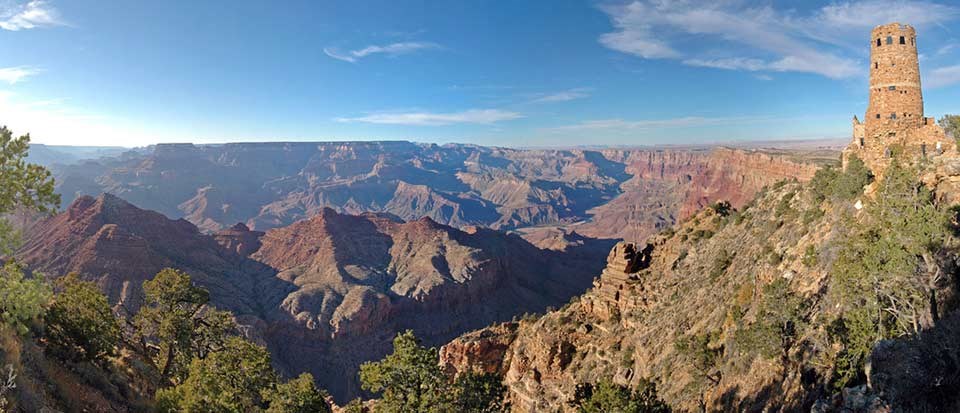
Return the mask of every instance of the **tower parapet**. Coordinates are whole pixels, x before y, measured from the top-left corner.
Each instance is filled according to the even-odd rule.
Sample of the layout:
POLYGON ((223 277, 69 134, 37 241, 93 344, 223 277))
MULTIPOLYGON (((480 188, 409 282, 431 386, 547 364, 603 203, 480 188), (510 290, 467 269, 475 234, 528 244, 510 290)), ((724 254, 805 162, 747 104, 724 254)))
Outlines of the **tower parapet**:
POLYGON ((921 159, 956 150, 954 144, 932 118, 925 117, 924 112, 917 46, 917 34, 912 26, 899 23, 892 23, 877 26, 871 31, 870 44, 870 73, 869 104, 863 121, 853 117, 853 140, 843 153, 844 165, 852 154, 859 157, 879 176, 894 155, 904 155, 904 159, 921 159))

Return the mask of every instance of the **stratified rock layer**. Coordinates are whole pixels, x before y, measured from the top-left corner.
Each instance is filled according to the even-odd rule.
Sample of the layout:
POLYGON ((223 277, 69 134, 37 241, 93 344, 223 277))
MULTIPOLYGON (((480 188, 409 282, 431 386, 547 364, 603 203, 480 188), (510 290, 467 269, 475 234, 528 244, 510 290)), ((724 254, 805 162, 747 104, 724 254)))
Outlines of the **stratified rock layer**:
POLYGON ((267 344, 281 368, 290 375, 311 370, 323 386, 342 399, 358 395, 356 372, 360 363, 385 356, 396 333, 410 328, 428 344, 438 345, 466 331, 560 304, 589 287, 593 274, 602 266, 602 252, 610 247, 609 241, 584 241, 561 252, 536 248, 518 236, 476 227, 465 232, 425 218, 409 222, 383 214, 345 215, 326 208, 309 219, 263 233, 240 224, 207 236, 186 220, 170 220, 157 213, 140 209, 114 196, 105 194, 97 198, 80 197, 63 212, 33 227, 17 257, 31 269, 56 277, 74 271, 98 283, 112 301, 133 313, 140 303, 142 283, 167 266, 189 272, 196 283, 210 290, 213 305, 234 312, 251 337, 267 344))
POLYGON ((243 143, 220 145, 159 145, 119 157, 54 168, 59 190, 67 201, 84 194, 114 193, 142 207, 190 221, 204 231, 213 232, 243 221, 251 229, 262 230, 285 226, 321 213, 326 207, 342 213, 385 212, 409 221, 425 217, 453 227, 482 226, 501 229, 557 226, 596 238, 640 240, 716 200, 728 200, 736 207, 747 201, 757 189, 782 179, 809 179, 817 167, 774 152, 723 149, 525 150, 459 145, 422 145, 405 142, 333 142, 325 143, 243 143))

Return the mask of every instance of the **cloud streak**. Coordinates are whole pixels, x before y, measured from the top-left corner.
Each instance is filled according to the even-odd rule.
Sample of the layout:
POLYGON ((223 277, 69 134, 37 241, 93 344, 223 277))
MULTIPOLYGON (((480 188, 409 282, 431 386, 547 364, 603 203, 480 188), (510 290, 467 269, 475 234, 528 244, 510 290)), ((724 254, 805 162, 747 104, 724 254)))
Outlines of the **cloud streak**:
POLYGON ((390 56, 397 56, 412 53, 423 50, 436 49, 441 48, 438 44, 430 42, 401 42, 384 45, 371 45, 364 48, 345 52, 341 52, 334 48, 324 48, 323 50, 326 55, 335 59, 352 63, 356 63, 361 59, 378 54, 382 54, 390 56))
POLYGON ((656 0, 638 0, 627 4, 600 7, 610 18, 615 31, 600 35, 599 42, 607 48, 646 59, 672 59, 691 66, 730 70, 811 73, 835 79, 857 76, 865 73, 859 62, 866 31, 878 24, 894 21, 910 22, 919 27, 946 23, 960 14, 960 8, 929 2, 905 2, 897 0, 877 0, 832 3, 805 16, 797 16, 795 11, 778 10, 770 6, 752 6, 749 2, 693 0, 664 1, 656 0))
POLYGON ((371 114, 367 116, 335 118, 337 122, 352 123, 363 123, 422 126, 438 126, 454 124, 488 124, 522 118, 521 113, 492 109, 473 109, 465 111, 448 113, 416 112, 371 114))
POLYGON ((29 67, 22 66, 18 67, 0 68, 0 82, 4 82, 12 85, 20 82, 29 77, 38 73, 40 71, 29 67))
POLYGON ((536 98, 531 101, 533 103, 550 103, 565 102, 590 97, 590 92, 594 89, 588 88, 576 88, 551 94, 547 94, 536 98))
POLYGON ((926 80, 925 85, 932 88, 944 87, 960 83, 960 65, 954 65, 952 66, 948 66, 936 68, 932 70, 925 76, 926 80))
POLYGON ((638 120, 610 119, 590 120, 570 125, 566 125, 543 129, 548 132, 582 132, 615 131, 624 132, 629 131, 652 130, 675 128, 698 127, 726 124, 735 124, 777 120, 775 118, 763 117, 692 117, 638 120))
POLYGON ((0 9, 0 29, 11 31, 17 31, 51 26, 64 25, 57 10, 51 6, 46 1, 40 0, 33 0, 21 5, 17 5, 4 9, 0 9))

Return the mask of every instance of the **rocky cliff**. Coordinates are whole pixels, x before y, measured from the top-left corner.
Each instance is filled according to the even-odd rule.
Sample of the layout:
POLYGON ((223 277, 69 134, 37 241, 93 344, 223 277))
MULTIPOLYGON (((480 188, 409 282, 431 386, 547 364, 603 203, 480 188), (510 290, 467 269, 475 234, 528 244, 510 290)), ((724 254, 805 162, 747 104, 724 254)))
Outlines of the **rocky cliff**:
MULTIPOLYGON (((680 411, 906 411, 950 411, 960 404, 954 393, 960 387, 956 336, 957 304, 957 240, 948 235, 929 251, 939 251, 923 258, 898 251, 925 231, 947 233, 939 223, 924 231, 898 213, 892 222, 906 227, 880 226, 883 236, 901 240, 885 247, 858 241, 857 235, 879 236, 860 227, 872 225, 897 198, 917 193, 916 185, 883 189, 852 187, 853 198, 824 200, 824 189, 845 178, 841 175, 812 184, 782 183, 771 186, 737 212, 720 205, 703 209, 676 226, 637 244, 622 242, 611 250, 606 268, 597 276, 592 289, 563 308, 535 319, 497 325, 461 336, 441 349, 441 361, 449 372, 484 371, 502 375, 514 412, 575 411, 570 403, 579 384, 607 380, 634 387, 646 379, 656 382, 660 397, 680 411), (886 288, 898 300, 915 299, 915 305, 925 306, 901 334, 889 334, 896 321, 877 331, 867 328, 868 344, 880 336, 890 337, 859 358, 852 356, 858 324, 850 317, 886 288), (902 256, 920 262, 902 267, 902 276, 873 270, 891 264, 880 257, 855 265, 867 251, 884 251, 882 257, 902 256), (850 282, 876 286, 874 291, 844 292, 850 282), (866 365, 859 373, 850 365, 858 360, 866 365), (918 293, 910 299, 905 291, 918 293)), ((914 211, 930 199, 920 196, 902 211, 914 211)), ((882 311, 893 311, 904 303, 897 301, 882 311)), ((896 316, 880 316, 882 320, 897 320, 896 316)))
POLYGON ((266 343, 286 373, 313 372, 323 386, 341 399, 357 395, 356 370, 361 362, 381 357, 389 351, 391 338, 399 331, 411 328, 428 343, 440 344, 466 331, 528 312, 541 312, 549 306, 557 306, 588 287, 593 274, 602 264, 597 255, 609 247, 609 242, 592 240, 560 252, 539 249, 517 236, 481 228, 456 229, 425 218, 409 222, 384 214, 345 215, 326 208, 310 219, 265 232, 252 231, 242 223, 208 236, 183 219, 171 220, 158 213, 140 209, 115 196, 105 194, 95 198, 79 197, 62 213, 40 223, 30 230, 17 258, 34 271, 41 271, 53 277, 74 271, 98 283, 113 303, 122 303, 125 310, 137 311, 141 284, 165 266, 189 272, 196 283, 210 290, 213 305, 233 312, 251 337, 266 343))

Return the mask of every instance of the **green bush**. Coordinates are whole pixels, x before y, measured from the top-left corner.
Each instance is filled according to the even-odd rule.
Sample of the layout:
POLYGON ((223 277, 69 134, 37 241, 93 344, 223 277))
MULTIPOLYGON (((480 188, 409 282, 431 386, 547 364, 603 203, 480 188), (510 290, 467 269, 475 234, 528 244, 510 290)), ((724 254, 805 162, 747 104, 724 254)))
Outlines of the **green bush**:
POLYGON ((326 402, 327 393, 316 387, 313 376, 308 373, 304 373, 299 376, 285 383, 279 384, 262 392, 264 399, 270 404, 265 413, 326 413, 330 410, 326 402))
POLYGON ((715 280, 724 274, 728 268, 732 263, 734 256, 725 249, 721 249, 715 258, 711 266, 709 275, 711 279, 715 280))
POLYGON ((48 347, 51 351, 64 358, 87 361, 100 360, 106 356, 114 354, 116 346, 120 342, 121 334, 119 322, 114 315, 106 297, 94 283, 81 280, 77 274, 71 274, 57 280, 55 286, 58 291, 45 317, 48 347))
POLYGON ((862 194, 864 187, 873 181, 873 174, 860 159, 852 155, 848 160, 846 169, 842 171, 830 166, 819 169, 809 184, 816 202, 821 202, 828 199, 832 200, 849 201, 862 194))
POLYGON ((864 206, 858 226, 839 242, 839 251, 832 268, 829 288, 832 304, 842 312, 832 338, 842 350, 838 357, 834 385, 840 388, 857 383, 863 376, 862 371, 866 356, 876 341, 917 333, 925 317, 935 312, 931 289, 939 275, 937 257, 942 254, 946 240, 950 235, 950 213, 935 204, 932 193, 918 181, 918 171, 902 166, 895 159, 888 168, 874 198, 864 206))
POLYGON ((801 261, 806 267, 811 268, 816 266, 819 260, 818 252, 813 244, 811 244, 806 247, 801 261))
POLYGON ((260 411, 267 405, 260 394, 275 385, 277 380, 276 375, 270 364, 270 356, 266 349, 239 337, 229 337, 223 348, 210 354, 205 359, 196 358, 191 362, 187 376, 183 383, 172 388, 162 389, 157 392, 157 409, 162 412, 251 412, 260 411))
POLYGON ((719 332, 713 332, 697 335, 682 336, 675 341, 674 346, 677 351, 691 361, 695 368, 703 372, 706 372, 716 366, 720 359, 723 353, 723 347, 713 345, 719 338, 719 332))
POLYGON ((38 279, 30 279, 26 278, 20 267, 12 261, 0 267, 0 329, 9 329, 21 335, 28 334, 32 322, 40 319, 44 313, 52 295, 50 287, 38 279))
POLYGON ((583 413, 668 413, 672 409, 658 397, 655 383, 643 379, 638 386, 632 390, 625 386, 618 385, 606 380, 603 380, 595 384, 581 384, 577 386, 574 397, 569 403, 583 413))

